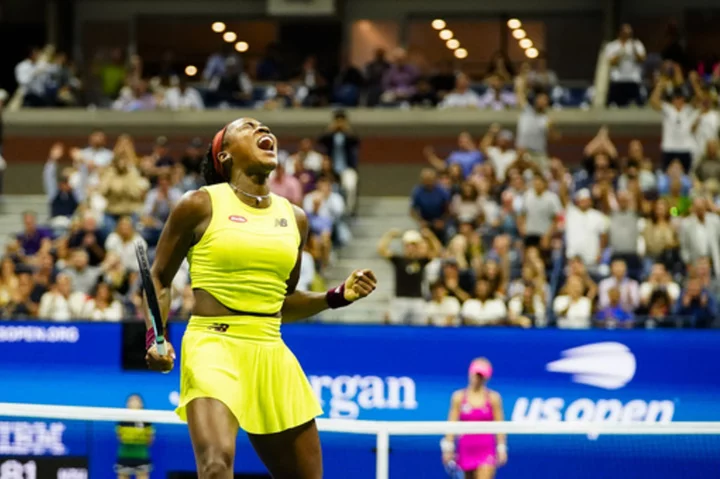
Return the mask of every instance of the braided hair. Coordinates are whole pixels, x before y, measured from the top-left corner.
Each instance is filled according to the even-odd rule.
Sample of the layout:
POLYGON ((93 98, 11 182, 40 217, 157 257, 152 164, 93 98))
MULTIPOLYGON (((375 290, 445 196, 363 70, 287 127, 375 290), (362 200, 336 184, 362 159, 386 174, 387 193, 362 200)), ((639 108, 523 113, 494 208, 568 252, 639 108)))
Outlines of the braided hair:
POLYGON ((213 147, 209 146, 200 166, 201 168, 201 173, 206 185, 210 186, 211 185, 222 183, 226 181, 225 177, 218 172, 214 165, 214 162, 212 158, 212 148, 213 147))
POLYGON ((225 182, 230 178, 231 168, 231 162, 220 162, 218 156, 225 144, 225 135, 228 125, 219 130, 215 135, 207 150, 206 154, 201 164, 201 173, 205 181, 208 186, 225 182))

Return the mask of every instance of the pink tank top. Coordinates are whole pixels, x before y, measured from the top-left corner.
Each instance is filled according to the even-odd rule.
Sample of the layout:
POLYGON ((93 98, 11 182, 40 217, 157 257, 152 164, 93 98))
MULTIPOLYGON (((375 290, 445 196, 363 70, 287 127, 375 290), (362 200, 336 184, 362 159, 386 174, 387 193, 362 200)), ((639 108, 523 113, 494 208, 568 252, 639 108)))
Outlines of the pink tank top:
POLYGON ((490 403, 489 395, 485 391, 484 396, 485 401, 483 406, 478 408, 472 406, 468 400, 467 392, 465 392, 463 398, 460 410, 459 421, 493 421, 494 417, 492 407, 490 403))

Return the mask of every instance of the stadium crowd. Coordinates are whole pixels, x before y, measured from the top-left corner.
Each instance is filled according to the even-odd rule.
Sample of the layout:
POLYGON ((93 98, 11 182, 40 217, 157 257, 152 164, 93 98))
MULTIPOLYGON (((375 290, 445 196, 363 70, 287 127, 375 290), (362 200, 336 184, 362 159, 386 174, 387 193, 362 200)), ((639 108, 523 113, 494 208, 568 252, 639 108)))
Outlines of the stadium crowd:
MULTIPOLYGON (((49 207, 47 224, 39 224, 37 212, 29 211, 23 214, 24 229, 8 242, 0 267, 0 316, 5 319, 36 318, 57 321, 80 319, 114 321, 141 316, 141 297, 134 243, 147 243, 151 257, 164 223, 184 193, 202 186, 207 143, 199 138, 192 139, 181 157, 173 156, 167 137, 157 137, 151 152, 145 155, 136 151, 132 137, 120 135, 112 149, 107 148, 107 137, 101 130, 90 133, 86 148, 71 147, 58 143, 51 148, 42 174, 49 207)), ((280 164, 270 179, 270 190, 305 209, 312 232, 304 249, 298 289, 325 290, 323 274, 335 257, 335 250, 351 238, 347 222, 356 202, 356 168, 358 140, 345 113, 338 110, 327 129, 317 139, 303 138, 294 153, 280 152, 280 164)), ((172 318, 189 318, 193 303, 186 261, 173 281, 172 318)))
POLYGON ((562 159, 547 156, 547 142, 557 135, 545 112, 548 104, 547 93, 537 92, 533 99, 519 98, 525 109, 518 119, 516 142, 512 131, 493 125, 477 143, 467 131, 459 135, 457 149, 441 159, 430 146, 425 151, 430 167, 423 170, 411 199, 411 214, 417 222, 418 230, 386 232, 378 246, 378 253, 393 263, 397 290, 387 318, 390 323, 431 324, 439 326, 511 324, 525 327, 553 324, 563 328, 614 327, 719 327, 720 269, 720 151, 718 147, 719 118, 713 93, 697 72, 691 72, 687 79, 680 77, 659 79, 652 92, 649 105, 663 113, 662 158, 647 158, 640 140, 630 142, 627 152, 619 152, 605 126, 585 147, 580 169, 570 172, 562 159), (402 253, 394 253, 390 245, 394 238, 402 239, 402 253), (677 88, 678 81, 690 88, 677 88))

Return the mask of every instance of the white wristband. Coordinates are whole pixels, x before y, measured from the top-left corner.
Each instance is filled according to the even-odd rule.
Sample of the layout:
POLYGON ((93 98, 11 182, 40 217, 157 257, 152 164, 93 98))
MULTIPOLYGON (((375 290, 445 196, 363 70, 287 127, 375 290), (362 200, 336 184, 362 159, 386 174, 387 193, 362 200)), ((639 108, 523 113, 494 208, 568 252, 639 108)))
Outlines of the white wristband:
POLYGON ((445 438, 440 441, 441 452, 446 453, 454 453, 455 451, 455 445, 454 441, 445 438))
POLYGON ((506 444, 498 444, 496 448, 498 453, 507 453, 507 451, 508 449, 506 444))

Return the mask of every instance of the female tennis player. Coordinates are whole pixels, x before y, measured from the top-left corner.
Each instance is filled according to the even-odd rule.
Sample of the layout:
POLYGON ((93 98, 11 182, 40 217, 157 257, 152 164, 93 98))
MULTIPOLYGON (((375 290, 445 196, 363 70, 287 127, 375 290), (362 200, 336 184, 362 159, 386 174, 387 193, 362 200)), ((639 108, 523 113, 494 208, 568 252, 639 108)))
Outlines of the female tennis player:
MULTIPOLYGON (((188 259, 196 304, 182 343, 180 404, 176 411, 188 424, 200 479, 232 478, 237 431, 240 427, 247 433, 258 455, 275 479, 318 479, 322 477, 321 448, 314 418, 323 412, 297 360, 281 339, 280 323, 309 317, 329 308, 344 307, 375 290, 376 278, 370 270, 355 270, 342 285, 323 293, 302 292, 295 289, 299 277, 303 247, 308 235, 308 221, 304 212, 284 199, 269 192, 268 176, 277 165, 277 140, 267 127, 254 119, 243 118, 231 122, 215 135, 203 165, 207 187, 186 194, 175 207, 162 231, 151 272, 160 305, 162 320, 166 321, 170 303, 171 282, 184 258, 188 259)), ((168 343, 168 354, 160 355, 154 342, 154 333, 148 319, 147 363, 152 370, 167 371, 172 370, 175 354, 168 343)))
MULTIPOLYGON (((443 454, 443 461, 446 465, 455 463, 460 470, 464 471, 466 479, 490 479, 494 477, 496 468, 505 464, 507 460, 507 443, 505 434, 461 435, 457 441, 457 449, 453 435, 447 435, 441 442, 441 447, 443 454)), ((501 396, 495 391, 490 390, 486 386, 492 375, 492 365, 486 358, 478 358, 472 361, 469 370, 469 383, 466 389, 456 391, 452 396, 448 421, 503 421, 504 417, 501 396)))

